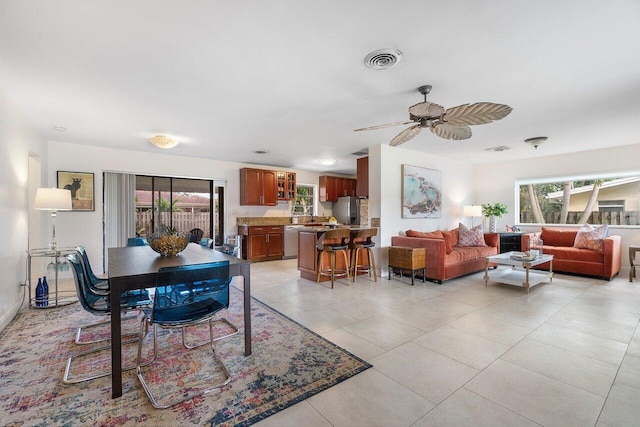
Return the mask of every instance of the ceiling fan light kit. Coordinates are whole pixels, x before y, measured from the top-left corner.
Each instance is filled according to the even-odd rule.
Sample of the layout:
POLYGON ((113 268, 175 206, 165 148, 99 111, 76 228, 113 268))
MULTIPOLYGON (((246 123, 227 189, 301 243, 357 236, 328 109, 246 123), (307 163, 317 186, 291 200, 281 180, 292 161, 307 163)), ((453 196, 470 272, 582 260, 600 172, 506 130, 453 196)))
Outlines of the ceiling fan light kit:
POLYGON ((180 142, 175 139, 171 138, 167 136, 161 135, 157 135, 149 140, 155 146, 159 148, 165 149, 169 149, 174 147, 178 145, 179 143, 180 142))
POLYGON ((537 149, 539 145, 540 145, 545 142, 548 138, 549 137, 532 137, 534 138, 529 138, 524 140, 524 142, 534 147, 534 149, 537 149))
POLYGON ((472 104, 466 104, 446 109, 440 105, 427 101, 427 95, 432 90, 432 85, 423 85, 417 89, 424 97, 424 101, 409 107, 409 121, 398 122, 358 129, 354 131, 373 130, 398 125, 414 124, 408 128, 404 130, 391 140, 390 145, 396 146, 408 141, 416 136, 423 128, 427 127, 436 135, 444 139, 457 140, 469 139, 473 134, 469 126, 486 124, 506 117, 513 109, 508 105, 485 102, 480 102, 472 104))

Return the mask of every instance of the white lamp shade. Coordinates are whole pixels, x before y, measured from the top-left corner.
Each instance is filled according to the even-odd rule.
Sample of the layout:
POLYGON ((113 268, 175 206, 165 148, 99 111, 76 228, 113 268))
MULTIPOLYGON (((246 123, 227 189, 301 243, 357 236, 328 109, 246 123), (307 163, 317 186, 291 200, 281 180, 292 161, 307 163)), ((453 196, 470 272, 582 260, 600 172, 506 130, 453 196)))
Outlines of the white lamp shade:
POLYGON ((54 188, 37 188, 34 204, 34 209, 39 210, 48 210, 55 211, 72 210, 72 203, 71 192, 70 190, 54 188))
POLYGON ((463 207, 463 214, 464 216, 473 217, 481 217, 482 215, 482 207, 479 205, 469 205, 463 207))

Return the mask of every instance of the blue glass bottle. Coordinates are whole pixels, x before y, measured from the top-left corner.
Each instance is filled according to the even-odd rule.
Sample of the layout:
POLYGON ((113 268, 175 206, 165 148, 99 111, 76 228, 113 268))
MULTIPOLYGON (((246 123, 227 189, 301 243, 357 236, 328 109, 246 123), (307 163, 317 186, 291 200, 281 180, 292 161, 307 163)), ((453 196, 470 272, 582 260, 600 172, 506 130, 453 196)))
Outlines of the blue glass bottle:
POLYGON ((49 288, 46 277, 45 275, 43 278, 42 284, 43 286, 43 306, 48 306, 49 304, 49 288))
POLYGON ((43 284, 41 278, 38 278, 38 282, 35 291, 35 305, 36 307, 40 307, 44 305, 43 302, 44 289, 43 284))

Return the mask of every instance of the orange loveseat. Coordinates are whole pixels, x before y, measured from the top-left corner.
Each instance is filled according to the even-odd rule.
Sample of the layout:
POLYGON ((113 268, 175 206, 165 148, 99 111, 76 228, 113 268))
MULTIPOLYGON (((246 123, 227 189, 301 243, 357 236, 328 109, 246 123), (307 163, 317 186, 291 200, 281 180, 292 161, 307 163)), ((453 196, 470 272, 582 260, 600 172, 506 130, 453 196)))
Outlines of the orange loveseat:
MULTIPOLYGON (((499 236, 495 233, 484 233, 485 242, 487 246, 462 247, 457 245, 457 237, 447 242, 445 238, 426 237, 392 236, 392 246, 397 246, 419 248, 425 248, 426 254, 426 279, 440 284, 444 281, 453 278, 484 270, 485 266, 485 257, 499 254, 499 236)), ((416 233, 428 235, 432 233, 416 233)), ((407 234, 412 234, 410 229, 407 234)))
MULTIPOLYGON (((602 239, 602 251, 574 247, 575 238, 579 230, 575 229, 566 229, 551 227, 542 227, 539 234, 543 242, 543 253, 554 255, 553 264, 553 271, 596 277, 609 280, 619 272, 621 267, 621 235, 612 235, 602 239)), ((529 243, 532 236, 539 233, 529 233, 522 236, 521 244, 523 249, 529 248, 529 243)), ((549 269, 549 262, 535 267, 539 269, 549 269)))

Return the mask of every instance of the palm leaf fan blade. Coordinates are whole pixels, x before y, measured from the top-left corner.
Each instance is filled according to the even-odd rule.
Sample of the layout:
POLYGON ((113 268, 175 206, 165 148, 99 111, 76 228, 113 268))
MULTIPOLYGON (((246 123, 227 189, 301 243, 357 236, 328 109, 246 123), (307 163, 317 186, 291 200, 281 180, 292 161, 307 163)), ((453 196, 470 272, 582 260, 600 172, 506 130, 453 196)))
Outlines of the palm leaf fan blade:
POLYGON ((373 130, 385 128, 400 125, 404 125, 408 124, 415 123, 414 121, 410 120, 408 121, 396 122, 385 124, 372 126, 363 128, 356 129, 353 131, 360 131, 373 130))
POLYGON ((446 122, 440 122, 433 124, 430 128, 433 133, 438 136, 445 139, 456 140, 460 140, 469 139, 472 135, 472 131, 468 126, 464 125, 454 125, 450 123, 446 122))
POLYGON ((513 110, 508 105, 485 102, 470 104, 465 104, 447 109, 442 120, 455 125, 478 125, 490 123, 494 121, 499 120, 507 116, 513 110))
POLYGON ((396 146, 408 141, 416 136, 421 130, 419 123, 406 129, 401 132, 395 137, 390 141, 389 146, 396 146))

